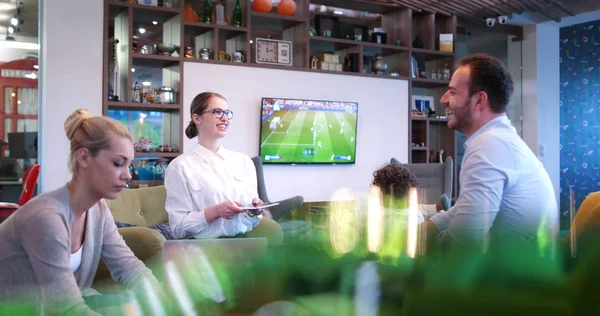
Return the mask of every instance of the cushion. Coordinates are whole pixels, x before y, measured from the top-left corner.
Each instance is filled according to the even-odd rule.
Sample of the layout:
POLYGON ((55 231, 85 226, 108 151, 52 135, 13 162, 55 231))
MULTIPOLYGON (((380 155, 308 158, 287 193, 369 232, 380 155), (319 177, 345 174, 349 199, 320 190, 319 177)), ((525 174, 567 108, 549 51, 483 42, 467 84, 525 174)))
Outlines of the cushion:
POLYGON ((168 215, 165 209, 166 195, 166 191, 164 186, 158 186, 154 187, 133 189, 127 189, 121 192, 118 198, 114 200, 107 200, 110 209, 115 220, 140 226, 151 226, 166 223, 168 222, 168 215))
MULTIPOLYGON (((162 235, 168 240, 172 240, 176 239, 172 233, 169 223, 163 223, 165 224, 154 225, 147 228, 149 228, 158 232, 162 235)), ((115 221, 115 223, 118 228, 133 227, 139 227, 139 225, 124 223, 117 221, 115 221)))

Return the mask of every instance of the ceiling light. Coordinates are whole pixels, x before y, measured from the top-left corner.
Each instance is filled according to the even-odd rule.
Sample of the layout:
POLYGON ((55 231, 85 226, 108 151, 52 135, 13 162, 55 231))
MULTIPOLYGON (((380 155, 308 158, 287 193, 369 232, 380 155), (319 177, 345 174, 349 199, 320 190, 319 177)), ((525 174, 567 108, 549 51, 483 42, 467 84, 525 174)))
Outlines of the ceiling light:
POLYGON ((8 29, 8 33, 10 34, 14 34, 14 28, 13 26, 9 26, 8 29))
POLYGON ((15 17, 13 17, 12 19, 11 17, 10 24, 11 24, 15 26, 17 26, 19 24, 19 20, 15 17))
POLYGON ((17 103, 20 105, 21 103, 21 101, 19 99, 17 103))
POLYGON ((139 30, 138 30, 140 34, 144 34, 146 31, 146 29, 144 28, 139 28, 139 30))
POLYGON ((339 15, 343 15, 344 13, 342 11, 338 10, 334 10, 333 13, 339 15))
POLYGON ((39 69, 39 65, 34 65, 33 68, 35 69, 39 69))
POLYGON ((250 40, 249 43, 252 44, 253 44, 253 40, 250 40))
POLYGON ((159 23, 156 21, 152 21, 152 22, 153 25, 157 25, 159 23))
POLYGON ((0 40, 0 48, 11 48, 20 49, 35 50, 39 50, 39 44, 37 43, 25 42, 20 42, 12 40, 0 40))
POLYGON ((136 69, 135 68, 131 68, 131 72, 135 72, 136 69))
POLYGON ((17 95, 14 93, 15 92, 11 93, 11 97, 15 97, 17 95))

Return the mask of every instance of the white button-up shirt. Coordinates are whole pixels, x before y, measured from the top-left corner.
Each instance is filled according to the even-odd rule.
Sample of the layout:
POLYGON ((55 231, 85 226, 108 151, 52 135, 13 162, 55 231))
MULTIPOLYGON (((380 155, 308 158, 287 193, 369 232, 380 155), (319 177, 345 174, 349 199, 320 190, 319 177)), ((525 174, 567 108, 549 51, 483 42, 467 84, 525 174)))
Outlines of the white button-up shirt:
POLYGON ((256 174, 255 168, 250 158, 242 154, 228 150, 221 146, 215 154, 197 143, 193 149, 184 153, 173 160, 169 165, 165 173, 165 184, 167 195, 165 207, 169 217, 169 223, 175 238, 215 238, 221 236, 233 236, 251 231, 261 220, 262 216, 250 217, 245 213, 241 213, 231 219, 219 218, 211 223, 207 223, 204 210, 209 207, 227 201, 226 196, 235 201, 245 204, 251 203, 254 197, 258 197, 256 174))
POLYGON ((517 133, 506 116, 500 116, 490 121, 468 138, 464 145, 465 151, 460 175, 461 191, 456 203, 450 210, 439 212, 430 219, 441 233, 439 237, 442 242, 450 240, 456 242, 482 244, 490 232, 504 236, 538 238, 541 231, 550 239, 555 238, 558 233, 558 211, 554 191, 549 177, 542 164, 517 133))

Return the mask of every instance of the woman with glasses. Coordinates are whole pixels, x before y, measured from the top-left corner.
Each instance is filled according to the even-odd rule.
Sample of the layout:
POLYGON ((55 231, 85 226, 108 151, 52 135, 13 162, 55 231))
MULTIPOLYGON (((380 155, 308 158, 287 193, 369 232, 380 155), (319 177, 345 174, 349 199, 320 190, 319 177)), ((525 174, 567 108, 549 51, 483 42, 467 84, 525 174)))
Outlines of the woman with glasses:
POLYGON ((283 241, 281 227, 271 219, 263 217, 260 211, 247 211, 239 207, 247 204, 262 205, 263 201, 258 198, 256 172, 251 160, 248 156, 226 149, 219 142, 225 136, 234 114, 229 108, 226 99, 218 93, 204 92, 195 97, 190 108, 191 119, 185 131, 187 137, 191 139, 197 136, 197 142, 192 149, 185 152, 170 163, 165 173, 165 184, 167 195, 165 208, 169 216, 169 223, 175 238, 215 238, 223 236, 235 236, 244 234, 249 237, 265 237, 269 239, 269 244, 279 244, 283 241))

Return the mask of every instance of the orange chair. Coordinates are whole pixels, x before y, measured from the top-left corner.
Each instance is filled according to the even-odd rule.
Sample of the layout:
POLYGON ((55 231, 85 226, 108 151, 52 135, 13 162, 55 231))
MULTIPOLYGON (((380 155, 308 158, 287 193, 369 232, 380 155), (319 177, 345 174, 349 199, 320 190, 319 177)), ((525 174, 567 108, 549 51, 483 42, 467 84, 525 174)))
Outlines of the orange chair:
POLYGON ((28 167, 25 172, 22 179, 23 191, 22 191, 19 199, 18 204, 5 202, 0 202, 0 223, 13 213, 21 206, 28 202, 32 198, 37 181, 41 170, 41 166, 37 164, 33 164, 28 167))

